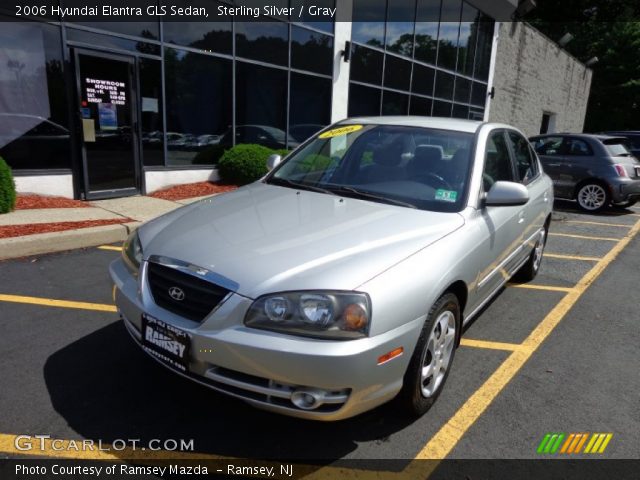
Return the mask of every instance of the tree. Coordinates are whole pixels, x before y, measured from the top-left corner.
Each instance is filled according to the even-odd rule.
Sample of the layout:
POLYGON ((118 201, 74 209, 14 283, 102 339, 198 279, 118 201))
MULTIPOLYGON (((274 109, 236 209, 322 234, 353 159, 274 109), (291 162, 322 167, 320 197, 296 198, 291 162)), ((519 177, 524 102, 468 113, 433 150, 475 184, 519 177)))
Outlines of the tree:
POLYGON ((525 19, 556 42, 568 31, 574 38, 563 48, 583 62, 597 56, 598 62, 593 67, 593 76, 585 124, 585 131, 592 132, 607 130, 640 130, 639 116, 640 112, 640 22, 632 21, 640 18, 640 4, 635 0, 591 0, 587 2, 576 0, 567 0, 563 2, 540 1, 537 8, 530 13, 525 19))

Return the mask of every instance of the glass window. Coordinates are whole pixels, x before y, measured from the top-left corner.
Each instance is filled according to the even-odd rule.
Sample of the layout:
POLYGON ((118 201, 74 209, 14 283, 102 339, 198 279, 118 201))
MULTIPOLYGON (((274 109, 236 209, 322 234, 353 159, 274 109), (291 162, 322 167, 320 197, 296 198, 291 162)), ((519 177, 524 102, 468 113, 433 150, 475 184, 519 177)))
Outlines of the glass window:
POLYGON ((472 120, 476 120, 483 121, 484 119, 484 109, 480 109, 472 107, 471 108, 470 106, 468 119, 472 120))
POLYGON ((436 56, 439 24, 440 16, 440 0, 418 0, 417 5, 417 12, 415 30, 415 59, 428 63, 435 64, 436 60, 436 56))
POLYGON ((455 87, 454 100, 463 103, 469 103, 470 99, 471 89, 471 81, 462 77, 456 77, 455 82, 455 87))
POLYGON ((488 191, 496 181, 514 181, 513 169, 503 131, 496 131, 491 134, 487 140, 485 159, 485 166, 483 176, 484 191, 488 191))
POLYGON ((241 57, 282 65, 288 65, 288 25, 283 22, 275 22, 236 22, 236 54, 241 57))
POLYGON ((458 57, 456 71, 464 75, 471 76, 473 75, 474 54, 476 45, 477 29, 478 10, 466 3, 463 3, 462 16, 462 20, 460 25, 460 29, 458 49, 458 57))
POLYGON ((76 24, 117 33, 140 37, 149 39, 158 40, 159 38, 159 22, 135 22, 76 22, 76 24))
POLYGON ((537 162, 535 158, 532 154, 529 142, 522 136, 516 132, 512 131, 507 131, 507 137, 515 156, 517 180, 525 185, 529 183, 532 179, 536 177, 538 173, 537 162))
POLYGON ((332 80, 328 79, 295 73, 291 73, 289 128, 288 146, 293 149, 330 123, 330 112, 332 89, 332 80))
POLYGON ((466 105, 455 104, 453 105, 452 116, 455 118, 468 119, 469 113, 469 107, 466 105))
POLYGON ((376 85, 381 85, 382 80, 383 62, 383 53, 369 48, 354 45, 353 48, 350 73, 352 80, 368 83, 376 85))
POLYGON ((383 94, 382 111, 382 115, 407 115, 408 113, 409 95, 388 91, 384 91, 383 94))
POLYGON ((442 5, 441 18, 441 22, 439 30, 437 64, 441 67, 455 71, 460 23, 460 19, 462 0, 443 0, 442 5))
POLYGON ((60 27, 36 22, 21 23, 8 21, 1 24, 0 35, 0 153, 12 169, 69 169, 71 164, 70 131, 60 27))
POLYGON ((427 116, 431 116, 432 104, 432 100, 428 98, 421 97, 413 95, 410 101, 410 115, 427 116))
POLYGON ((231 22, 173 22, 169 21, 163 23, 164 42, 196 48, 209 52, 214 52, 226 54, 232 54, 232 37, 231 22))
POLYGON ((292 35, 291 60, 293 68, 315 72, 328 75, 332 75, 333 51, 333 37, 325 35, 295 26, 292 26, 292 35))
POLYGON ((388 8, 386 30, 386 44, 387 50, 409 57, 413 57, 414 33, 414 20, 415 16, 416 0, 394 0, 388 2, 388 8))
POLYGON ((432 96, 433 91, 435 71, 433 68, 414 63, 413 67, 412 86, 412 92, 432 96))
POLYGON ((385 70, 384 85, 387 87, 402 90, 410 90, 411 72, 411 62, 391 55, 386 55, 385 64, 385 70))
POLYGON ((67 40, 96 45, 103 47, 140 52, 147 54, 160 56, 161 52, 159 45, 136 41, 108 35, 93 33, 75 29, 66 28, 67 40))
POLYGON ((140 85, 140 104, 139 108, 141 121, 143 164, 147 166, 164 165, 164 144, 163 107, 161 77, 161 65, 160 61, 140 57, 139 61, 140 85))
POLYGON ((580 156, 590 156, 594 154, 590 146, 585 141, 575 138, 567 138, 565 142, 565 149, 566 155, 580 156))
POLYGON ((452 104, 453 103, 435 100, 434 99, 433 116, 444 117, 451 117, 452 109, 452 104))
MULTIPOLYGON (((311 16, 307 7, 303 11, 302 19, 296 18, 295 20, 303 24, 332 34, 334 30, 334 21, 317 21, 317 17, 311 16)), ((335 8, 335 0, 314 0, 313 5, 322 8, 335 8)), ((301 6, 308 7, 308 3, 303 0, 291 0, 290 4, 295 12, 299 12, 301 6)))
POLYGON ((352 41, 379 47, 384 47, 386 7, 387 0, 353 0, 353 6, 352 41))
POLYGON ((368 87, 351 83, 349 93, 349 100, 348 117, 362 116, 376 116, 380 115, 381 103, 381 91, 380 89, 368 87))
POLYGON ((473 134, 447 130, 383 125, 367 125, 358 130, 329 138, 318 137, 289 157, 286 161, 266 182, 287 187, 289 182, 296 182, 295 188, 309 188, 320 187, 339 194, 369 201, 441 212, 455 212, 463 208, 466 192, 473 138, 473 134))
POLYGON ((481 15, 477 27, 478 31, 478 35, 474 65, 474 77, 483 80, 487 80, 488 77, 493 39, 494 21, 485 15, 481 15))
POLYGON ((611 156, 631 156, 631 151, 630 153, 629 148, 633 148, 630 140, 634 137, 629 137, 624 140, 614 138, 614 139, 603 140, 602 142, 611 156))
POLYGON ((232 121, 232 78, 231 61, 202 54, 165 48, 165 76, 167 129, 166 140, 168 153, 167 164, 172 165, 215 164, 223 152, 219 146, 221 135, 230 128, 232 121))
POLYGON ((450 100, 453 98, 454 80, 454 76, 448 73, 440 71, 436 71, 436 76, 435 91, 434 96, 440 98, 450 100))
MULTIPOLYGON (((286 134, 287 72, 283 70, 237 62, 236 67, 236 133, 235 144, 242 143, 258 143, 274 149, 282 149, 286 147, 286 134)), ((221 143, 227 146, 231 145, 231 136, 224 136, 221 143)))
POLYGON ((487 85, 477 82, 472 82, 471 104, 476 105, 483 107, 485 106, 487 97, 487 85))
POLYGON ((534 148, 537 154, 542 155, 559 155, 563 154, 563 137, 547 137, 537 138, 533 139, 534 148))

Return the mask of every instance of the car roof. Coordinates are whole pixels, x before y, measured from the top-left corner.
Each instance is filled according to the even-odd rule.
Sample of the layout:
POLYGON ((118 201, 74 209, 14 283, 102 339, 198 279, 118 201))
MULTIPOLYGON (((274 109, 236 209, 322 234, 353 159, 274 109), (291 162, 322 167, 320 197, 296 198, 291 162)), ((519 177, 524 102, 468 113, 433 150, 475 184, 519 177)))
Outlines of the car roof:
POLYGON ((459 131, 471 133, 475 133, 484 122, 479 121, 439 117, 409 116, 379 116, 377 117, 360 117, 348 118, 338 123, 343 124, 372 124, 402 126, 409 126, 459 131))
POLYGON ((541 138, 550 137, 565 136, 569 136, 577 138, 587 139, 608 140, 614 138, 619 138, 624 141, 624 137, 620 137, 619 135, 597 134, 576 133, 566 132, 554 132, 556 133, 551 133, 535 135, 528 138, 541 138))

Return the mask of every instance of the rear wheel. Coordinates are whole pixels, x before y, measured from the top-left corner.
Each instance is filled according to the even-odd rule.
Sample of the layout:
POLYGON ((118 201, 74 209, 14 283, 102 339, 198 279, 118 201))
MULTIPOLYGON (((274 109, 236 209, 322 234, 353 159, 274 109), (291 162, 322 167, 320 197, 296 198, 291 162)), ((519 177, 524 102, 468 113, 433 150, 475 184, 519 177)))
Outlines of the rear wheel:
POLYGON ((439 395, 448 376, 455 353, 457 333, 460 326, 460 308, 458 298, 453 293, 446 293, 435 302, 428 315, 404 378, 403 388, 398 397, 405 411, 414 416, 421 416, 431 407, 439 395))
POLYGON ((548 225, 546 222, 539 235, 533 250, 530 255, 529 259, 527 261, 514 276, 514 280, 524 283, 532 280, 537 276, 542 260, 547 237, 547 231, 548 225))
POLYGON ((591 212, 598 212, 606 208, 610 201, 610 197, 606 187, 602 184, 593 182, 594 183, 587 183, 581 186, 576 195, 576 199, 581 209, 591 212))

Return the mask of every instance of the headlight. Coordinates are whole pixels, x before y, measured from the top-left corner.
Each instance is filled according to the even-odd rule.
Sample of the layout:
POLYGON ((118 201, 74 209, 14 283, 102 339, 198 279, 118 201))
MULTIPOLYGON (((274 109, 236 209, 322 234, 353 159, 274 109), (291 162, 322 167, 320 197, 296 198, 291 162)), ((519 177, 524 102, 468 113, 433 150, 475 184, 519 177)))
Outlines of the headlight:
POLYGON ((331 339, 352 339, 364 337, 368 334, 371 314, 370 298, 365 293, 328 291, 302 291, 300 292, 286 292, 267 295, 259 298, 252 304, 245 318, 245 324, 250 327, 297 335, 331 339))
POLYGON ((125 261, 131 268, 134 272, 138 272, 143 256, 143 251, 138 234, 136 230, 129 235, 123 246, 123 257, 125 261))

